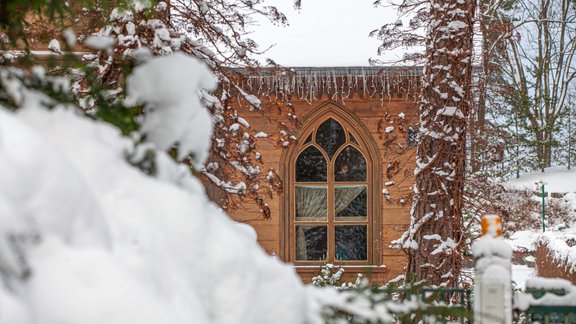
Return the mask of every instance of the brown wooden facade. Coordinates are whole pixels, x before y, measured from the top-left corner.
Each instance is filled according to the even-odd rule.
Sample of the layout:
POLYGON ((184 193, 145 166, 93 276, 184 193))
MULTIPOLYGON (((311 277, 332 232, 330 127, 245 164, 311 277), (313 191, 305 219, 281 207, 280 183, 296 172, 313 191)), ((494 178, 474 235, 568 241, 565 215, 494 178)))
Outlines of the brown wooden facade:
MULTIPOLYGON (((400 237, 410 223, 411 187, 414 181, 413 172, 415 165, 415 135, 418 119, 417 106, 415 100, 417 83, 412 75, 401 74, 395 78, 382 73, 382 69, 372 68, 351 68, 338 68, 338 73, 329 68, 314 68, 314 77, 305 79, 303 70, 297 71, 296 81, 292 80, 292 85, 303 83, 302 90, 307 87, 306 83, 334 82, 332 94, 329 88, 298 92, 297 86, 293 87, 290 99, 294 113, 300 121, 293 131, 296 141, 285 147, 268 138, 257 138, 257 147, 263 158, 264 167, 277 170, 282 179, 284 190, 267 201, 271 214, 270 219, 263 218, 259 207, 247 200, 241 207, 229 211, 230 216, 236 220, 250 225, 256 230, 259 242, 266 252, 279 256, 282 260, 293 263, 303 279, 308 282, 317 273, 322 262, 299 261, 295 259, 294 216, 294 162, 307 137, 327 118, 334 118, 350 131, 366 158, 368 166, 368 176, 367 183, 369 187, 368 207, 370 211, 367 221, 369 227, 368 242, 368 261, 342 262, 332 259, 331 263, 345 266, 347 279, 352 279, 359 271, 375 282, 384 282, 403 273, 407 258, 402 251, 391 246, 391 241, 400 237), (379 78, 380 84, 366 79, 379 78), (374 86, 368 92, 371 81, 374 86), (360 86, 357 78, 361 78, 360 86)), ((289 116, 284 112, 266 104, 274 87, 279 87, 277 80, 261 80, 259 85, 245 86, 246 90, 259 95, 264 113, 248 109, 249 105, 240 103, 237 108, 239 115, 248 121, 251 129, 271 134, 279 133, 278 123, 290 124, 289 116)), ((333 235, 329 235, 329 239, 333 240, 333 235)))

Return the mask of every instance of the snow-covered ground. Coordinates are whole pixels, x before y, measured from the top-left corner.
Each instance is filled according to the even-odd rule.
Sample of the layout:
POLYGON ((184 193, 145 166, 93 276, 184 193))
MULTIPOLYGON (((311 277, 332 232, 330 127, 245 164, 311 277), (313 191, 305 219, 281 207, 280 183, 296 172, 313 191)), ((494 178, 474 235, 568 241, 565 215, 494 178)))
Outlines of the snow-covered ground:
MULTIPOLYGON (((565 167, 559 166, 548 168, 543 172, 538 171, 523 174, 517 179, 513 179, 505 183, 504 186, 511 189, 522 189, 535 190, 535 183, 538 181, 544 181, 546 192, 567 193, 561 198, 547 198, 550 199, 561 199, 566 201, 569 205, 571 210, 576 214, 576 170, 569 170, 565 167)), ((543 239, 541 230, 526 230, 524 231, 518 231, 512 234, 507 241, 512 247, 514 251, 525 252, 531 253, 535 251, 535 245, 537 241, 543 239)), ((576 234, 576 224, 563 224, 563 226, 557 227, 549 227, 545 235, 548 241, 555 241, 558 248, 561 243, 555 239, 561 240, 576 234)), ((525 265, 512 265, 513 278, 517 288, 524 288, 526 279, 536 276, 536 270, 525 265)), ((557 252, 564 255, 569 255, 569 250, 560 248, 563 252, 557 252)))
MULTIPOLYGON (((533 231, 518 231, 512 235, 505 241, 510 245, 514 251, 527 252, 534 252, 535 248, 534 243, 538 238, 541 233, 533 231)), ((512 264, 512 279, 515 284, 516 289, 525 289, 525 283, 527 279, 536 276, 536 272, 534 268, 526 265, 518 264, 512 264)))
MULTIPOLYGON (((553 257, 558 260, 567 261, 573 264, 572 268, 567 268, 569 271, 576 272, 576 246, 570 247, 565 242, 570 239, 576 240, 576 225, 572 224, 572 226, 560 228, 556 227, 548 228, 546 232, 529 230, 523 231, 519 231, 510 236, 506 241, 512 247, 514 251, 525 253, 534 253, 538 242, 547 244, 548 248, 554 253, 553 257)), ((536 269, 526 265, 512 264, 512 276, 517 288, 523 289, 527 278, 536 277, 536 269)), ((524 260, 533 262, 535 261, 533 255, 528 255, 524 260), (529 258, 532 260, 527 260, 529 258)))
POLYGON ((521 251, 523 250, 528 252, 530 251, 534 251, 535 248, 534 243, 537 240, 541 233, 540 231, 519 231, 512 234, 507 240, 508 244, 512 247, 514 251, 521 251))
POLYGON ((536 277, 536 272, 535 268, 532 268, 525 265, 512 265, 512 279, 515 284, 515 288, 518 289, 525 289, 526 282, 529 278, 536 277))
POLYGON ((545 182, 545 190, 548 192, 557 192, 561 193, 576 192, 576 169, 569 170, 565 167, 561 166, 556 166, 554 167, 546 168, 545 172, 537 171, 521 174, 520 178, 510 180, 504 184, 507 188, 526 189, 534 190, 536 181, 541 181, 545 182))
MULTIPOLYGON (((568 265, 572 264, 574 266, 566 268, 569 271, 576 272, 576 246, 571 247, 565 243, 568 239, 576 240, 576 225, 560 229, 558 228, 550 228, 545 232, 528 230, 524 231, 519 231, 510 236, 506 241, 515 251, 526 253, 534 253, 538 242, 546 244, 553 254, 551 257, 561 261, 568 261, 568 265)), ((526 280, 537 275, 536 269, 526 265, 512 264, 512 276, 517 288, 521 289, 525 288, 525 284, 526 280)), ((526 261, 534 262, 533 256, 530 255, 524 258, 526 261), (533 259, 528 261, 527 258, 533 259)))

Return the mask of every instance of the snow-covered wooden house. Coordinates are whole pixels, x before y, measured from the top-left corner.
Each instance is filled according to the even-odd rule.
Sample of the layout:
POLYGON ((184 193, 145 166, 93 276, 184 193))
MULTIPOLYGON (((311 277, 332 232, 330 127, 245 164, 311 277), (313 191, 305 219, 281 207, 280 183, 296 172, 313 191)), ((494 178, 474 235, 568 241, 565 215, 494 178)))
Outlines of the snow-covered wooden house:
MULTIPOLYGON (((249 74, 243 79, 234 108, 243 121, 255 133, 257 156, 261 158, 260 168, 263 173, 271 169, 281 180, 281 190, 274 191, 264 204, 269 217, 262 217, 262 206, 249 199, 239 202, 236 208, 229 208, 230 217, 254 227, 260 244, 266 251, 294 264, 299 274, 307 281, 318 272, 319 266, 328 263, 344 266, 349 277, 361 272, 375 281, 384 281, 402 273, 406 260, 402 251, 392 247, 392 241, 398 238, 408 228, 415 157, 415 148, 418 117, 416 101, 421 70, 415 68, 342 67, 332 68, 293 68, 267 73, 249 74), (243 90, 259 97, 246 100, 240 98, 243 90), (260 110, 251 107, 250 100, 262 102, 260 110), (288 99, 289 104, 277 104, 288 99)), ((215 201, 219 201, 220 188, 212 183, 208 185, 208 193, 215 201)))

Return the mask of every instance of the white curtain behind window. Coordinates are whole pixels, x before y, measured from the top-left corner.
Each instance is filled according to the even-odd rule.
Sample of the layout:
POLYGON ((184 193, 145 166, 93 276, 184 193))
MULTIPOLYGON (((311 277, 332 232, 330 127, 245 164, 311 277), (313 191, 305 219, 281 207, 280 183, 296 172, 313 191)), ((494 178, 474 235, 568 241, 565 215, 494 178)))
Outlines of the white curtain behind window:
MULTIPOLYGON (((335 215, 337 215, 347 207, 367 186, 361 185, 356 186, 337 186, 335 190, 335 215)), ((352 216, 350 215, 342 215, 345 216, 352 216)))
POLYGON ((312 217, 325 218, 327 215, 327 186, 296 186, 296 199, 297 217, 312 217))

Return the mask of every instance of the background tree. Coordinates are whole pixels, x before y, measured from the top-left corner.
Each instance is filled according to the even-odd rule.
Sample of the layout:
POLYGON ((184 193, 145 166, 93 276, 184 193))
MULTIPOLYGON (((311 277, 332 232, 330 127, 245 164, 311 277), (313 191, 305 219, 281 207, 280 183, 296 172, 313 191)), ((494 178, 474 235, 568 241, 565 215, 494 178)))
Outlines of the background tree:
MULTIPOLYGON (((501 92, 507 99, 512 109, 513 117, 525 134, 523 138, 525 145, 534 148, 538 166, 543 171, 552 164, 552 150, 558 143, 557 131, 559 119, 566 115, 568 94, 574 89, 572 83, 576 75, 576 63, 573 58, 576 53, 576 13, 573 1, 553 0, 533 0, 529 1, 516 1, 511 9, 511 15, 515 21, 515 25, 505 39, 507 43, 506 61, 503 66, 506 77, 506 91, 501 92)), ((498 16, 501 20, 503 15, 498 16)))
POLYGON ((503 9, 510 5, 508 1, 492 0, 479 0, 478 5, 475 44, 475 53, 473 75, 474 82, 472 106, 469 123, 469 170, 472 174, 486 171, 485 167, 494 159, 493 152, 501 149, 502 140, 506 138, 506 134, 495 124, 491 114, 496 113, 502 109, 503 103, 500 95, 495 95, 501 84, 503 78, 501 65, 506 52, 505 42, 501 39, 501 35, 510 33, 511 25, 510 21, 501 15, 503 9))
POLYGON ((480 54, 477 59, 481 68, 478 74, 477 102, 471 122, 471 161, 472 171, 487 175, 497 176, 498 180, 504 180, 512 176, 519 177, 521 172, 544 168, 553 164, 566 164, 567 160, 563 158, 565 135, 561 125, 566 125, 570 107, 569 97, 573 90, 574 64, 573 60, 574 48, 574 13, 572 1, 520 1, 516 0, 502 1, 483 0, 479 2, 480 54), (489 156, 496 138, 504 152, 502 160, 494 163, 489 156), (485 132, 477 131, 476 123, 480 123, 482 115, 486 116, 483 124, 490 128, 485 132), (494 133, 500 134, 495 138, 494 133))
POLYGON ((575 106, 576 102, 574 96, 576 95, 572 92, 567 100, 565 113, 561 117, 559 121, 558 136, 559 148, 553 151, 553 160, 562 165, 566 166, 567 169, 573 169, 576 161, 576 110, 575 106))

